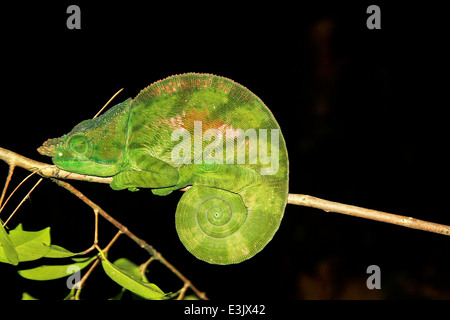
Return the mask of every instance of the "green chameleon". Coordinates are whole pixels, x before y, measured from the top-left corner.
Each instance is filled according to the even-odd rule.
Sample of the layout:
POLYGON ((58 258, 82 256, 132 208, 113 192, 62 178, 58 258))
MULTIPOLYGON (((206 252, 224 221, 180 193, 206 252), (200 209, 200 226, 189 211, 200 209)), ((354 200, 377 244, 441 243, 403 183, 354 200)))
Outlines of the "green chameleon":
POLYGON ((239 263, 250 258, 263 249, 273 237, 281 222, 286 204, 288 192, 288 158, 285 142, 278 125, 271 112, 259 98, 243 86, 227 78, 206 74, 189 73, 169 77, 154 83, 141 91, 133 100, 129 99, 111 108, 98 118, 86 120, 75 126, 71 132, 59 138, 47 140, 38 150, 41 154, 50 156, 57 167, 75 173, 113 178, 110 187, 115 190, 127 189, 135 192, 140 188, 151 188, 154 194, 166 195, 175 190, 190 186, 181 198, 176 211, 176 229, 182 243, 197 258, 213 264, 228 264, 239 263))

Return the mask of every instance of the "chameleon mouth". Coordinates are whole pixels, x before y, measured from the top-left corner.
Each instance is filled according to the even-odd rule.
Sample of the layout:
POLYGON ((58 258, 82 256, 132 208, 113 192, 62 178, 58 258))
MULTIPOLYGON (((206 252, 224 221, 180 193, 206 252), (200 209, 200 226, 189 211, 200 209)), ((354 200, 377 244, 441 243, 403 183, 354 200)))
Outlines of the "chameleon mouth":
POLYGON ((38 152, 43 155, 53 157, 57 155, 57 149, 62 141, 62 139, 60 138, 55 138, 53 139, 49 139, 43 143, 43 145, 37 149, 38 152))

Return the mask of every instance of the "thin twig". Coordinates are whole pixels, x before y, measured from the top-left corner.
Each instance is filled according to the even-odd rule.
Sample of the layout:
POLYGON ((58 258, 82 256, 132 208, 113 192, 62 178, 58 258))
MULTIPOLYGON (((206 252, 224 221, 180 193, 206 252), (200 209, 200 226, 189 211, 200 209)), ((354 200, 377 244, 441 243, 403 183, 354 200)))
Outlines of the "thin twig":
POLYGON ((421 220, 410 217, 393 214, 375 210, 334 202, 307 195, 299 194, 289 194, 288 203, 298 205, 316 208, 329 212, 339 213, 362 218, 369 219, 415 229, 441 234, 449 236, 450 234, 450 226, 421 220))
POLYGON ((151 257, 144 263, 139 266, 139 270, 140 270, 142 276, 144 277, 145 275, 146 270, 151 262, 155 260, 155 259, 153 256, 151 257))
POLYGON ((11 180, 12 175, 14 171, 15 166, 13 165, 15 164, 10 164, 8 174, 5 183, 2 193, 0 197, 0 213, 1 211, 2 205, 4 197, 5 197, 6 191, 8 187, 11 180))
POLYGON ((95 222, 94 225, 94 245, 97 245, 98 243, 98 211, 94 209, 95 222))
MULTIPOLYGON (((30 174, 22 180, 10 194, 4 203, 2 207, 0 204, 0 214, 8 202, 12 197, 14 194, 20 187, 23 183, 36 173, 37 172, 33 172, 30 174)), ((8 175, 7 181, 5 184, 4 192, 6 192, 6 189, 11 179, 12 171, 10 170, 11 175, 8 175)), ((13 166, 12 166, 13 169, 15 167, 13 166)), ((10 168, 11 170, 11 166, 10 168)), ((16 209, 17 211, 17 208, 16 209)), ((11 219, 11 216, 10 217, 11 219)))
POLYGON ((158 251, 159 257, 160 258, 156 258, 157 260, 161 262, 168 268, 183 281, 185 285, 189 286, 195 293, 198 297, 204 300, 208 300, 208 299, 205 293, 198 290, 192 283, 192 282, 183 275, 171 264, 161 255, 160 255, 158 251))
MULTIPOLYGON (((84 287, 87 280, 101 260, 101 256, 99 255, 89 269, 84 275, 82 279, 75 285, 77 290, 74 296, 74 300, 79 300, 79 297, 83 288, 84 287)), ((112 245, 118 238, 122 233, 120 229, 106 247, 102 250, 104 253, 108 252, 108 251, 112 245)), ((100 251, 97 243, 96 242, 93 246, 93 247, 98 249, 100 251)))
POLYGON ((179 296, 178 294, 177 300, 183 300, 184 297, 187 290, 189 286, 185 283, 180 291, 179 296))
POLYGON ((7 220, 3 223, 3 228, 7 224, 17 211, 25 201, 25 200, 29 198, 30 195, 34 190, 40 183, 43 179, 44 178, 40 178, 37 182, 30 190, 22 200, 17 206, 13 212, 10 215, 7 220))
POLYGON ((100 257, 98 257, 93 263, 88 270, 83 276, 81 280, 77 283, 75 285, 76 290, 75 294, 71 299, 75 300, 79 300, 81 292, 84 287, 87 280, 92 273, 95 268, 96 268, 100 261, 100 257))
MULTIPOLYGON (((94 226, 94 241, 92 245, 86 250, 82 252, 82 254, 86 254, 94 249, 95 249, 98 244, 98 212, 97 210, 93 210, 94 212, 94 219, 95 217, 94 226)), ((119 232, 121 233, 120 229, 119 232)))

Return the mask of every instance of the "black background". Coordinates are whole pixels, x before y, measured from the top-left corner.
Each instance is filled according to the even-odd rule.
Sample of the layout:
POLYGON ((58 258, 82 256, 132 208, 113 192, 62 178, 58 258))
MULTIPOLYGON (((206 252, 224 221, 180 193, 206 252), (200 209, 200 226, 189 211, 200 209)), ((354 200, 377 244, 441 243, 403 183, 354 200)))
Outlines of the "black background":
MULTIPOLYGON (((163 5, 108 2, 94 5, 86 1, 24 4, 2 7, 1 35, 2 51, 0 134, 0 146, 40 161, 50 162, 35 151, 44 140, 63 135, 79 122, 92 117, 117 90, 125 88, 112 105, 134 96, 151 83, 171 75, 189 72, 205 72, 227 77, 247 87, 264 101, 279 123, 286 141, 290 160, 290 191, 449 225, 447 198, 447 132, 448 34, 443 8, 428 2, 424 5, 356 1, 334 4, 319 2, 315 5, 279 3, 246 4, 241 2, 195 4, 188 2, 163 5), (81 7, 81 30, 68 30, 66 9, 72 3, 81 7), (372 3, 381 7, 381 30, 368 30, 366 9, 372 3)), ((75 186, 132 231, 157 249, 211 299, 271 300, 314 299, 450 299, 450 289, 448 237, 288 204, 280 229, 266 248, 252 259, 238 265, 214 266, 198 260, 187 252, 178 239, 174 225, 174 213, 181 193, 176 192, 166 197, 158 197, 145 190, 136 193, 112 191, 107 185, 72 182, 75 186), (382 290, 367 290, 367 267, 373 263, 381 268, 382 290)), ((63 189, 46 180, 41 184, 8 225, 11 229, 21 222, 26 230, 38 230, 51 225, 52 242, 74 251, 84 250, 92 244, 94 219, 91 209, 63 189)), ((44 282, 21 279, 13 266, 1 265, 1 294, 16 301, 24 291, 40 299, 63 299, 68 292, 64 279, 44 282)), ((97 268, 82 293, 84 299, 106 299, 121 290, 97 268)), ((110 260, 125 256, 139 264, 147 260, 147 254, 124 235, 110 251, 110 260)), ((180 290, 182 283, 163 266, 155 262, 149 268, 148 278, 167 292, 180 290)), ((107 222, 100 220, 100 245, 105 246, 117 231, 107 222)), ((0 216, 4 220, 21 198, 19 193, 0 216)), ((12 185, 17 184, 27 173, 17 168, 12 185)), ((0 181, 4 181, 8 168, 4 163, 0 169, 0 181)), ((34 266, 29 262, 18 267, 34 266)))

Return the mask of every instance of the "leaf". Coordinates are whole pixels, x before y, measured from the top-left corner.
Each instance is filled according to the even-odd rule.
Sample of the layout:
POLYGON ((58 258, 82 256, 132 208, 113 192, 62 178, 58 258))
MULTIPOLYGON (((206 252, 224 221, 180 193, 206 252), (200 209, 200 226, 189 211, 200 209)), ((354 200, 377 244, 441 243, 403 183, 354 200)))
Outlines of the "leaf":
POLYGON ((49 248, 51 240, 50 235, 50 226, 44 229, 39 231, 24 231, 20 223, 15 229, 10 232, 11 239, 17 251, 21 262, 28 261, 36 260, 43 257, 50 250, 49 248))
POLYGON ((22 300, 38 300, 38 299, 32 296, 26 292, 23 292, 22 296, 22 300))
MULTIPOLYGON (((43 257, 50 249, 50 227, 44 229, 39 231, 24 231, 22 226, 20 223, 15 229, 10 231, 9 237, 16 251, 20 262, 36 260, 43 257)), ((0 261, 4 261, 2 258, 2 254, 0 252, 0 261)))
POLYGON ((63 258, 75 256, 81 254, 79 253, 74 253, 62 247, 55 245, 51 245, 49 246, 49 250, 44 256, 44 257, 49 258, 63 258))
POLYGON ((123 287, 141 296, 146 299, 155 300, 168 299, 168 295, 163 292, 159 287, 154 284, 150 283, 146 283, 136 278, 136 271, 130 263, 123 261, 119 263, 127 269, 127 271, 121 269, 110 262, 102 255, 102 265, 106 273, 110 278, 123 287))
POLYGON ((143 275, 140 270, 138 265, 126 258, 120 258, 113 262, 113 265, 117 267, 130 276, 135 279, 148 283, 148 281, 143 275))
POLYGON ((69 264, 65 265, 45 265, 39 266, 35 268, 19 270, 18 273, 23 277, 32 280, 41 280, 39 281, 51 280, 61 278, 68 276, 72 274, 73 266, 77 266, 80 270, 84 268, 94 261, 98 256, 92 256, 94 257, 87 258, 82 261, 69 264))
POLYGON ((19 257, 17 252, 14 247, 14 245, 11 240, 8 234, 4 228, 2 223, 0 220, 0 262, 5 262, 13 265, 17 265, 19 262, 19 257))

